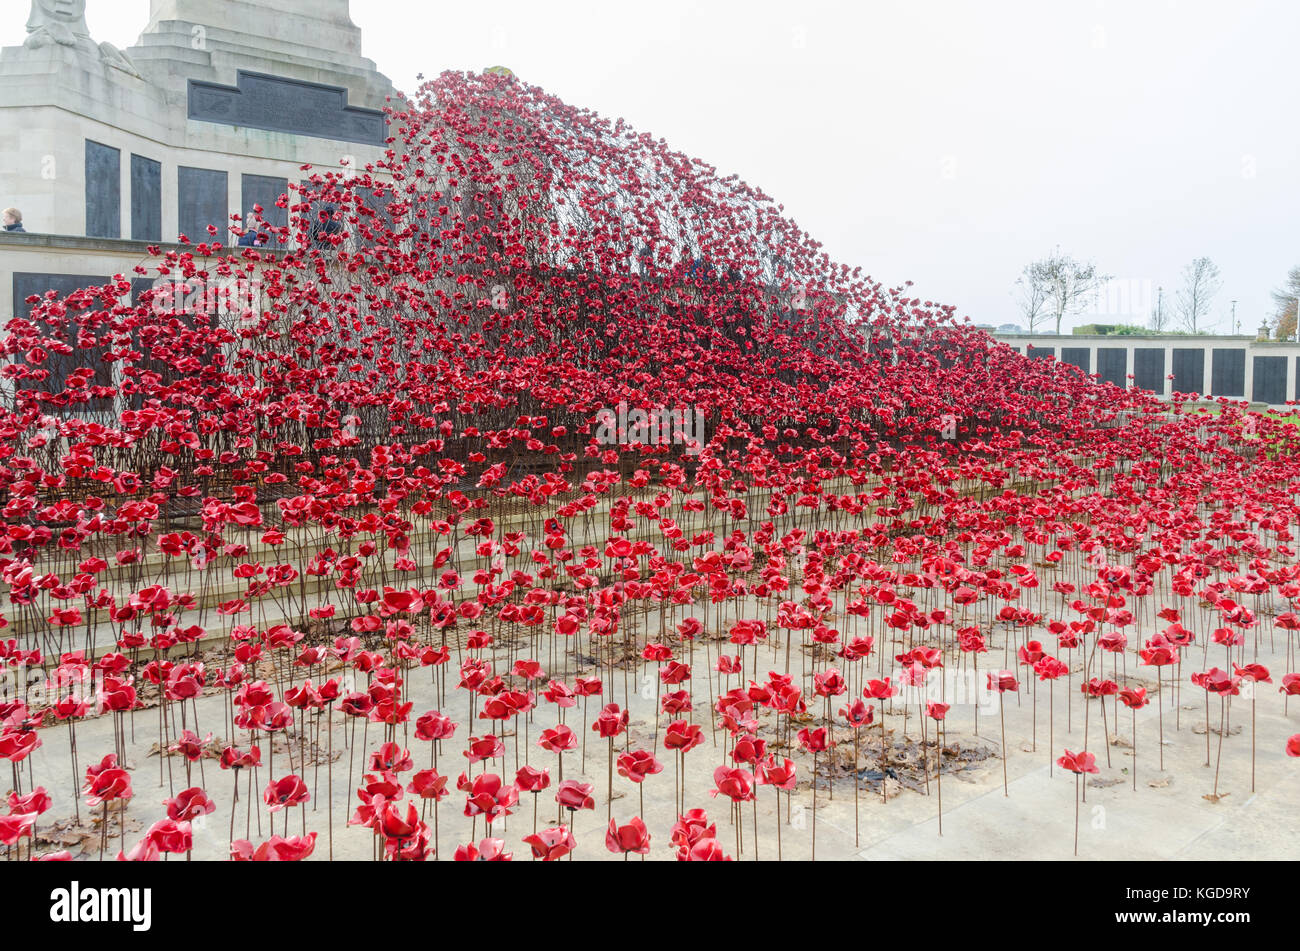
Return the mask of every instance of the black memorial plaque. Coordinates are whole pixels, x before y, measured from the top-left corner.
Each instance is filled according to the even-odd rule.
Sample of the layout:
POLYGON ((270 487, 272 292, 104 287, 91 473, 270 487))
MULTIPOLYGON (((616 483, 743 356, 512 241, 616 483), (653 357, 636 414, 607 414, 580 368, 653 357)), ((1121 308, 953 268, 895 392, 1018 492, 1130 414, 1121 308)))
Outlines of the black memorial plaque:
MULTIPOLYGON (((248 216, 254 212, 254 205, 262 206, 261 218, 267 226, 284 227, 288 225, 288 207, 277 207, 280 197, 288 194, 288 179, 257 175, 243 174, 241 181, 242 210, 246 222, 248 216)), ((263 233, 267 233, 269 239, 265 247, 281 247, 282 243, 263 229, 263 233)))
POLYGON ((213 240, 206 229, 210 225, 216 225, 217 231, 216 240, 225 245, 233 244, 227 224, 228 208, 227 172, 186 167, 178 168, 178 230, 194 244, 213 240))
POLYGON ((212 349, 207 347, 200 360, 201 369, 196 373, 193 368, 182 363, 182 358, 192 354, 192 345, 183 345, 180 336, 194 329, 200 320, 207 327, 211 318, 197 318, 189 309, 206 310, 205 283, 196 277, 188 280, 178 278, 136 278, 131 281, 131 299, 134 307, 146 303, 150 313, 149 318, 133 327, 131 332, 132 346, 141 356, 122 369, 123 381, 120 389, 124 406, 140 409, 146 397, 157 398, 162 388, 184 379, 193 379, 214 366, 212 349), (141 300, 146 292, 153 292, 147 303, 141 300))
POLYGON ((348 105, 348 91, 344 88, 240 70, 234 87, 190 79, 188 86, 188 116, 192 119, 229 125, 375 145, 383 145, 387 137, 387 120, 382 112, 348 105))
POLYGON ((1245 397, 1245 349, 1234 349, 1216 348, 1212 350, 1211 396, 1245 397))
POLYGON ((1068 347, 1062 348, 1061 355, 1061 362, 1074 366, 1081 370, 1085 374, 1090 373, 1090 350, 1087 348, 1073 348, 1068 347))
POLYGON ((1164 390, 1165 362, 1165 351, 1161 348, 1136 348, 1134 352, 1134 383, 1140 389, 1152 391, 1158 395, 1163 395, 1164 390))
POLYGON ((1286 402, 1286 378, 1287 370, 1285 356, 1254 356, 1253 361, 1252 401, 1270 404, 1282 404, 1286 402))
POLYGON ((1127 351, 1123 348, 1098 348, 1097 355, 1097 371, 1102 381, 1111 383, 1121 387, 1127 387, 1127 351))
POLYGON ((85 143, 85 233, 87 237, 121 238, 121 150, 87 139, 85 143))
MULTIPOLYGON (((112 386, 112 367, 102 359, 106 349, 103 345, 89 348, 78 348, 76 331, 64 327, 58 338, 74 347, 71 353, 63 354, 50 351, 41 367, 49 371, 48 379, 39 382, 27 380, 16 381, 18 388, 56 394, 64 390, 68 376, 73 370, 85 367, 95 368, 94 385, 112 386)), ((34 305, 26 303, 26 298, 33 296, 42 297, 51 290, 61 298, 84 288, 102 286, 111 279, 101 276, 16 272, 13 275, 13 315, 23 319, 30 319, 34 305)), ((91 403, 89 409, 111 409, 111 400, 96 400, 91 403)), ((77 312, 70 312, 70 318, 77 312)))
POLYGON ((1175 348, 1172 353, 1173 392, 1188 394, 1204 394, 1204 376, 1205 352, 1204 348, 1175 348))
POLYGON ((1028 357, 1035 359, 1040 359, 1055 358, 1055 348, 1051 347, 1036 347, 1028 352, 1028 357))
POLYGON ((307 208, 304 222, 310 246, 314 246, 324 251, 329 251, 334 248, 329 236, 346 232, 344 219, 348 218, 339 201, 325 201, 320 198, 321 193, 331 191, 328 185, 314 184, 308 180, 300 180, 299 185, 299 192, 294 196, 296 205, 307 208))
MULTIPOLYGON (((362 187, 357 190, 366 210, 371 213, 359 212, 361 237, 364 241, 364 230, 368 230, 378 237, 380 237, 394 228, 394 220, 388 209, 388 204, 395 199, 391 188, 374 189, 362 187)), ((485 243, 483 247, 489 247, 485 243)))
POLYGON ((133 240, 150 241, 162 241, 161 166, 159 162, 139 155, 131 154, 131 236, 133 240))

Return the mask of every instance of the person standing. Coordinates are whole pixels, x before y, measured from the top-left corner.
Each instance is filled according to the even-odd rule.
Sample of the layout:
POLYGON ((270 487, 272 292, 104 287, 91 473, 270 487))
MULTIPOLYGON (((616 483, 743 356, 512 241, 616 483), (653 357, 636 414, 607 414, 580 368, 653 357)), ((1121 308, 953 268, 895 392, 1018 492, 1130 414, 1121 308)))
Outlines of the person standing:
POLYGON ((245 222, 245 231, 238 239, 237 245, 240 247, 257 247, 264 243, 261 235, 258 231, 258 226, 256 217, 253 213, 249 213, 246 217, 245 222))
POLYGON ((332 204, 326 204, 318 215, 318 219, 311 229, 310 235, 313 248, 324 250, 331 250, 335 247, 332 237, 342 230, 340 223, 335 219, 336 207, 332 204))

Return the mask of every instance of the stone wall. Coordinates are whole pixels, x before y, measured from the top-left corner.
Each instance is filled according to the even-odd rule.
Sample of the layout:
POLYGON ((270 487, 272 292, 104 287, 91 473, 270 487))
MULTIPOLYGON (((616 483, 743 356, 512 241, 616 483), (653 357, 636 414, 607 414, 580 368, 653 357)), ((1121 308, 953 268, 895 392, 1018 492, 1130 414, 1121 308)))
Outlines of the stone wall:
POLYGON ((1198 394, 1206 398, 1228 397, 1277 407, 1300 398, 1300 343, 1258 340, 1247 336, 1134 336, 994 334, 994 338, 1031 357, 1060 360, 1117 385, 1135 385, 1168 399, 1174 392, 1198 394))

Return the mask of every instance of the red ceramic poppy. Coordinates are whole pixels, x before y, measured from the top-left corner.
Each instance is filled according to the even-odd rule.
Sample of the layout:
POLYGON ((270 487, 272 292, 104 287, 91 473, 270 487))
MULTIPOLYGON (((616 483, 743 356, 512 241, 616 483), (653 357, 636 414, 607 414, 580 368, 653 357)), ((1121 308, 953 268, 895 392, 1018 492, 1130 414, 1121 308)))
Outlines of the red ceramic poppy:
POLYGON ((633 853, 646 855, 650 849, 650 835, 643 821, 638 817, 634 817, 629 823, 619 826, 614 818, 610 820, 606 836, 606 847, 609 852, 628 854, 633 853))
POLYGON ((1088 752, 1073 753, 1067 749, 1062 757, 1058 758, 1057 765, 1076 774, 1099 772, 1094 755, 1088 752))
POLYGON ((576 849, 576 842, 566 825, 559 825, 524 837, 523 842, 530 846, 534 858, 547 862, 558 860, 576 849))

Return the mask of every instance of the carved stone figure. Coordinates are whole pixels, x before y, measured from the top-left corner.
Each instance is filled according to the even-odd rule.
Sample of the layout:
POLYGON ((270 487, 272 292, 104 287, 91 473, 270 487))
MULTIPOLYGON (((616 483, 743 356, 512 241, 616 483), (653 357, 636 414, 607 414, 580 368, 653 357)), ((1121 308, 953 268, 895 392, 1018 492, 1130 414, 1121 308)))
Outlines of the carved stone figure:
POLYGON ((85 19, 85 0, 33 0, 27 27, 28 36, 24 44, 29 48, 41 48, 54 44, 85 49, 94 48, 85 19))
POLYGON ((128 57, 109 43, 96 44, 90 36, 85 17, 86 0, 33 0, 27 27, 28 36, 24 43, 25 48, 36 49, 57 45, 72 48, 101 61, 106 65, 138 77, 140 74, 128 57))

